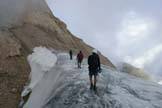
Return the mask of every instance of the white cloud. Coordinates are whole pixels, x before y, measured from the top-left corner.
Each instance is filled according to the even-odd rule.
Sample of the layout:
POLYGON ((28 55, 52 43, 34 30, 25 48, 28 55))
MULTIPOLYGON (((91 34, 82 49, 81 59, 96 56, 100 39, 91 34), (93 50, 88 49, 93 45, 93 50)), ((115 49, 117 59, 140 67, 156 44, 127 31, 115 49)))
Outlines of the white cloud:
POLYGON ((162 81, 159 81, 158 84, 162 85, 162 81))
POLYGON ((124 17, 121 23, 121 27, 119 28, 119 32, 117 34, 120 44, 128 45, 134 42, 136 42, 142 40, 143 38, 147 38, 149 36, 150 32, 152 32, 154 28, 154 22, 151 20, 144 17, 140 16, 135 12, 133 11, 129 11, 131 12, 126 13, 126 15, 124 15, 124 17))
POLYGON ((144 53, 143 54, 142 56, 135 59, 132 59, 131 57, 127 60, 130 64, 131 63, 136 66, 140 68, 144 68, 144 66, 151 63, 152 61, 153 63, 153 61, 156 57, 158 54, 162 53, 162 44, 158 45, 155 47, 144 53))

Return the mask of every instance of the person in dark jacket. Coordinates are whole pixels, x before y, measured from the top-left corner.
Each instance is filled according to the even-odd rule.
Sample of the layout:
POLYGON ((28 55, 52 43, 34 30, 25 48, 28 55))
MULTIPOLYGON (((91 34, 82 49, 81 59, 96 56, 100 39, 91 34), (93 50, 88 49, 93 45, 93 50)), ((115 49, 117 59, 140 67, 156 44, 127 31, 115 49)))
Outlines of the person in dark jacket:
POLYGON ((81 50, 77 55, 78 68, 81 68, 81 64, 84 57, 83 53, 82 52, 81 50))
POLYGON ((73 58, 73 54, 72 50, 69 51, 70 59, 71 61, 73 58))
POLYGON ((98 72, 101 70, 100 59, 98 53, 97 55, 97 50, 94 49, 92 52, 92 56, 91 54, 88 58, 88 62, 89 68, 88 66, 89 70, 89 74, 90 84, 90 89, 92 89, 96 90, 96 85, 98 72), (94 75, 94 80, 92 80, 92 78, 94 75))

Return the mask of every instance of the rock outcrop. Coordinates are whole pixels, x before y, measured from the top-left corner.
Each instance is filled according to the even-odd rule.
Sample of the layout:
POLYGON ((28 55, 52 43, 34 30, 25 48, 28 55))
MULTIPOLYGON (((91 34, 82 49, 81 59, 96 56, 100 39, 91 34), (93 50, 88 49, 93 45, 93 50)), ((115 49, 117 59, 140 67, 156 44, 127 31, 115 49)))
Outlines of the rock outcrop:
MULTIPOLYGON (((24 5, 22 10, 18 13, 16 17, 15 16, 11 16, 10 20, 5 20, 6 23, 4 25, 3 20, 0 20, 0 26, 1 24, 0 33, 0 60, 1 58, 0 65, 0 97, 1 95, 0 102, 0 107, 5 108, 17 108, 17 106, 20 100, 20 94, 24 86, 28 79, 29 71, 30 73, 30 68, 27 61, 27 55, 31 53, 33 48, 37 46, 45 46, 48 48, 52 48, 58 50, 64 51, 68 51, 71 49, 76 53, 80 50, 82 50, 86 56, 87 57, 91 52, 93 48, 90 46, 86 44, 80 39, 76 37, 68 31, 65 23, 64 23, 54 16, 48 7, 44 0, 29 0, 27 3, 26 0, 21 0, 22 4, 24 5), (17 18, 17 20, 11 20, 13 17, 13 19, 17 18), (8 26, 3 26, 6 25, 8 26)), ((107 58, 100 54, 102 63, 109 66, 113 68, 115 68, 115 67, 107 58)), ((16 2, 20 2, 20 0, 11 0, 16 2)), ((10 0, 5 0, 8 1, 10 0)))
POLYGON ((151 78, 143 69, 137 68, 127 63, 121 63, 119 67, 118 67, 121 72, 124 72, 137 77, 140 78, 147 80, 151 80, 151 78))

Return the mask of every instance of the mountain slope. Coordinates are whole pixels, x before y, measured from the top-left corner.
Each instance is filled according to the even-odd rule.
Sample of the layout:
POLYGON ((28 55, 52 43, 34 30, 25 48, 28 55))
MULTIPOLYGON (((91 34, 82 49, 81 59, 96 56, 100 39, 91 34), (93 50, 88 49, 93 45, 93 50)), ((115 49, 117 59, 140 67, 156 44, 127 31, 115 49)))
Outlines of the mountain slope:
MULTIPOLYGON (((0 23, 0 50, 1 48, 0 55, 1 60, 0 63, 0 80, 1 84, 0 93, 1 98, 0 99, 0 107, 5 108, 16 108, 20 100, 20 94, 24 86, 28 79, 30 68, 27 61, 27 56, 31 53, 33 48, 37 46, 44 46, 58 50, 63 51, 69 51, 71 48, 76 54, 80 50, 82 50, 86 57, 91 53, 92 47, 86 44, 80 39, 71 34, 67 29, 66 25, 52 14, 45 1, 43 0, 6 0, 0 2, 0 12, 1 16, 0 23)), ((114 68, 116 67, 105 57, 100 54, 102 63, 114 68)))

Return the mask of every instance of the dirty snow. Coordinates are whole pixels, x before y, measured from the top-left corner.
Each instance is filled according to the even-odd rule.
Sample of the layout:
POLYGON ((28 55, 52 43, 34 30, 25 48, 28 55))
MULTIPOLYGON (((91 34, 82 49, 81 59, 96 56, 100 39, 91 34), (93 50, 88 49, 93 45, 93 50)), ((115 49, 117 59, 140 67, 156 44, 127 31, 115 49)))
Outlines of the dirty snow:
POLYGON ((31 69, 30 78, 30 83, 28 87, 27 85, 22 93, 21 97, 22 95, 22 97, 27 95, 38 83, 43 77, 45 73, 49 71, 56 63, 57 59, 56 55, 51 52, 51 51, 44 47, 36 47, 33 49, 33 53, 32 54, 28 56, 28 61, 30 65, 31 69))
MULTIPOLYGON (((69 60, 69 55, 65 53, 60 53, 62 54, 57 54, 57 61, 55 65, 48 71, 33 89, 30 97, 24 108, 162 108, 162 86, 153 82, 143 80, 127 74, 112 70, 103 66, 102 69, 102 73, 98 75, 98 80, 97 87, 98 93, 94 93, 94 92, 89 90, 89 86, 88 71, 86 60, 83 62, 82 69, 78 69, 75 60, 69 60)), ((36 74, 40 74, 39 72, 36 74)), ((37 69, 34 70, 37 71, 37 69)))
POLYGON ((57 59, 56 55, 51 52, 51 51, 44 47, 38 47, 34 48, 34 49, 32 54, 28 56, 28 60, 31 67, 31 73, 30 78, 31 76, 31 81, 29 87, 30 88, 32 89, 41 79, 45 73, 46 72, 48 72, 55 64, 57 60, 57 59))

